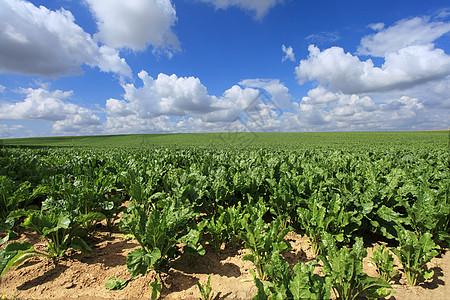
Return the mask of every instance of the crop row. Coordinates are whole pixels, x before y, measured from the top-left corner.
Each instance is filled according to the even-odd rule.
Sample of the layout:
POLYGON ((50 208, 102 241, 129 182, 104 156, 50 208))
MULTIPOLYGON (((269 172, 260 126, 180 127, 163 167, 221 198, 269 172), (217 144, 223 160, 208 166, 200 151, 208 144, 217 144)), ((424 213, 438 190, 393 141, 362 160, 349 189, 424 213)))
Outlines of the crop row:
MULTIPOLYGON (((223 242, 232 247, 245 247, 252 253, 244 257, 255 265, 254 279, 258 290, 257 299, 276 299, 329 298, 331 289, 342 299, 352 299, 361 293, 376 299, 390 294, 389 280, 395 275, 393 268, 393 253, 401 260, 409 285, 432 276, 426 265, 438 252, 440 246, 450 247, 450 204, 448 200, 450 181, 448 152, 439 150, 404 150, 346 151, 309 149, 296 151, 267 150, 167 149, 135 150, 66 148, 62 149, 0 149, 0 230, 5 235, 2 244, 7 243, 0 255, 0 274, 34 256, 41 256, 55 260, 65 258, 68 250, 93 251, 85 239, 94 232, 96 223, 104 220, 108 228, 118 225, 120 230, 136 240, 141 246, 127 255, 128 279, 111 278, 107 283, 109 289, 124 288, 130 280, 151 270, 164 273, 181 254, 193 257, 205 254, 205 243, 211 244, 218 253, 223 242), (318 261, 297 264, 292 270, 280 255, 291 247, 283 237, 292 230, 306 234, 322 266, 322 277, 314 273, 318 261), (367 255, 362 238, 369 236, 396 246, 391 253, 382 247, 372 258, 378 268, 380 278, 369 277, 362 271, 362 258, 367 255), (33 230, 47 241, 47 251, 38 251, 28 242, 10 242, 19 226, 33 230)), ((152 285, 155 299, 159 294, 162 286, 159 277, 152 285)))

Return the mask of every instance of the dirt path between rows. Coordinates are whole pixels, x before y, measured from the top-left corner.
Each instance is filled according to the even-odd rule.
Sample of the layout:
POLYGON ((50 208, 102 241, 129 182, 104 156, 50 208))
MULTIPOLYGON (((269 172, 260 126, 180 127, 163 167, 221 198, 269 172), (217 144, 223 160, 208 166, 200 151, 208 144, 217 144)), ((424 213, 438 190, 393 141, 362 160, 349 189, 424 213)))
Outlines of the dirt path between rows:
MULTIPOLYGON (((110 238, 104 233, 99 233, 93 254, 86 255, 72 252, 70 258, 59 262, 56 266, 50 261, 37 258, 27 262, 18 268, 7 271, 0 281, 0 296, 6 295, 8 299, 150 299, 150 284, 155 278, 155 273, 151 272, 130 282, 125 289, 118 291, 110 291, 103 287, 108 278, 113 276, 125 279, 130 278, 126 265, 126 254, 139 246, 136 242, 124 239, 120 233, 113 233, 110 238)), ((182 258, 174 263, 168 273, 162 275, 163 283, 162 299, 200 299, 200 293, 195 282, 205 283, 211 275, 211 286, 216 299, 251 299, 257 293, 250 270, 254 267, 252 263, 241 259, 248 253, 246 249, 224 249, 218 256, 207 244, 207 255, 190 260, 182 258)), ((403 277, 391 283, 396 293, 388 299, 450 299, 450 251, 441 252, 445 253, 428 264, 435 272, 434 278, 415 287, 408 287, 403 277)), ((315 258, 308 242, 304 236, 291 232, 286 236, 294 248, 283 256, 292 264, 300 261, 306 262, 315 258)), ((364 261, 364 269, 370 276, 377 276, 375 265, 367 257, 364 261)), ((43 243, 36 235, 25 232, 19 238, 35 244, 43 243)), ((369 258, 372 253, 369 247, 369 258)), ((401 264, 397 261, 397 267, 401 264)))

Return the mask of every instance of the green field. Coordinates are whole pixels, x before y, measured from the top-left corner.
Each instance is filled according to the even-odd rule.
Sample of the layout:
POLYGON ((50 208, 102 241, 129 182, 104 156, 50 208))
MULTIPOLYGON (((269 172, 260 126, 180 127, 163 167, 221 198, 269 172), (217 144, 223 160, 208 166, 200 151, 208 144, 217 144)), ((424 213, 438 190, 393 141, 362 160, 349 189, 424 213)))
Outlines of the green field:
POLYGON ((372 148, 401 148, 405 147, 409 149, 427 147, 434 149, 448 149, 450 133, 449 131, 428 131, 424 132, 360 132, 286 133, 198 133, 176 134, 149 134, 90 136, 26 138, 18 139, 3 139, 4 146, 71 147, 125 147, 130 148, 167 147, 184 148, 189 147, 216 148, 245 148, 258 149, 262 148, 294 150, 320 147, 337 149, 372 148))
POLYGON ((353 299, 363 291, 371 299, 390 295, 391 279, 400 272, 410 286, 426 283, 435 273, 425 265, 450 246, 450 212, 449 131, 430 132, 273 133, 221 133, 130 135, 14 139, 2 140, 0 150, 0 243, 10 242, 7 246, 0 245, 0 277, 8 270, 35 256, 50 260, 72 260, 74 251, 81 251, 80 255, 95 255, 96 244, 95 237, 98 226, 110 234, 120 232, 134 240, 140 247, 128 253, 126 258, 127 278, 97 278, 109 289, 125 289, 128 282, 153 272, 158 275, 151 285, 157 289, 165 289, 158 274, 166 274, 175 262, 182 259, 193 260, 209 251, 219 255, 223 248, 248 249, 244 259, 251 262, 254 279, 261 300, 274 295, 281 299, 329 299, 331 289, 342 299, 353 299), (298 260, 292 269, 281 254, 292 249, 287 234, 292 232, 306 236, 317 261, 323 265, 321 276, 314 274, 315 264, 298 260), (367 246, 372 243, 387 245, 387 251, 371 253, 378 271, 377 277, 371 277, 362 269, 362 260, 368 255, 367 246), (28 234, 45 239, 47 247, 38 252, 30 242, 11 242, 25 228, 28 234), (403 267, 393 269, 394 254, 403 267))

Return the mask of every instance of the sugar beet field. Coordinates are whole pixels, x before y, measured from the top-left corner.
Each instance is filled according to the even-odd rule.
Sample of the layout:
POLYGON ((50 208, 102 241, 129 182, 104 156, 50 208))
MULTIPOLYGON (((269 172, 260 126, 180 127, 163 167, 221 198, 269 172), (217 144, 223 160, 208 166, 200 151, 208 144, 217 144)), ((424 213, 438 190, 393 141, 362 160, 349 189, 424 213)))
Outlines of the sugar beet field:
POLYGON ((0 293, 3 299, 354 299, 444 299, 450 294, 450 193, 449 131, 432 132, 279 133, 236 133, 129 135, 16 139, 0 140, 0 293))

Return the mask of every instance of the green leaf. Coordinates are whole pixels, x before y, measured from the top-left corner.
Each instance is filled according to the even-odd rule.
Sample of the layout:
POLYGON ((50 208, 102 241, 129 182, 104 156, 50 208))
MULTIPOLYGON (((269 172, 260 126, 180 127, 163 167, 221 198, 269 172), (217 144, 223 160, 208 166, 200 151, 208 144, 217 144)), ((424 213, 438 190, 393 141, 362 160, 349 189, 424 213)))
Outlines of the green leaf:
POLYGON ((356 296, 360 294, 361 292, 365 291, 367 294, 369 298, 373 298, 375 295, 379 295, 382 292, 387 295, 385 297, 389 295, 389 294, 393 292, 392 289, 391 285, 384 280, 383 279, 371 277, 366 274, 360 276, 360 283, 358 291, 355 295, 356 296))
MULTIPOLYGON (((184 252, 189 254, 190 255, 205 255, 206 251, 203 246, 201 242, 202 236, 203 238, 203 228, 190 228, 189 232, 185 235, 181 237, 178 241, 185 244, 184 252)), ((203 224, 200 225, 203 226, 203 224)))
POLYGON ((431 279, 433 277, 434 273, 434 271, 433 270, 429 270, 429 271, 424 272, 423 277, 425 280, 431 279))
MULTIPOLYGON (((14 267, 18 265, 27 259, 32 258, 28 254, 34 252, 34 247, 30 243, 26 242, 13 242, 6 245, 3 250, 0 254, 0 277, 10 268, 14 267)), ((35 256, 37 255, 32 255, 35 256)))
POLYGON ((89 247, 89 245, 80 237, 73 237, 71 245, 73 249, 79 250, 83 253, 92 253, 93 251, 93 249, 89 247))
POLYGON ((17 238, 17 234, 13 231, 8 231, 7 235, 1 240, 0 241, 0 246, 1 246, 7 242, 13 239, 17 238))
POLYGON ((344 236, 343 233, 342 233, 335 235, 335 237, 336 241, 341 242, 345 241, 344 240, 344 236))
POLYGON ((250 272, 252 275, 254 279, 254 282, 257 288, 258 293, 253 298, 253 300, 267 300, 270 294, 261 281, 261 280, 258 279, 254 271, 255 270, 250 270, 250 272))
POLYGON ((302 263, 298 263, 294 266, 293 270, 294 274, 289 283, 289 290, 292 295, 294 300, 309 299, 329 299, 331 290, 330 277, 322 277, 314 273, 315 267, 318 263, 316 261, 312 261, 307 264, 302 263))
POLYGON ((161 251, 157 248, 153 249, 150 253, 146 252, 143 248, 138 248, 128 253, 126 262, 129 273, 133 276, 141 275, 145 275, 148 271, 161 257, 161 251))
POLYGON ((253 254, 246 254, 243 258, 244 261, 249 261, 253 263, 255 263, 255 259, 253 254))
POLYGON ((106 217, 104 214, 97 212, 89 212, 91 213, 84 214, 77 220, 80 224, 83 223, 87 223, 95 221, 100 221, 106 219, 106 217))
POLYGON ((211 276, 209 276, 206 284, 204 285, 206 286, 201 285, 199 281, 196 283, 199 290, 201 294, 202 298, 202 300, 211 300, 212 298, 212 294, 211 296, 212 289, 210 285, 211 276))
POLYGON ((151 295, 151 299, 154 300, 159 299, 161 294, 162 287, 160 279, 158 275, 155 281, 153 281, 150 285, 152 291, 151 295))
POLYGON ((71 225, 71 221, 68 215, 62 215, 58 218, 58 222, 55 228, 54 229, 55 231, 59 229, 67 229, 71 225))
POLYGON ((384 299, 391 295, 391 294, 396 293, 395 291, 390 288, 381 288, 383 287, 375 289, 374 290, 367 294, 367 298, 370 299, 384 299))
POLYGON ((106 283, 105 284, 105 288, 109 290, 121 290, 126 287, 130 279, 126 280, 114 277, 110 277, 106 283))

